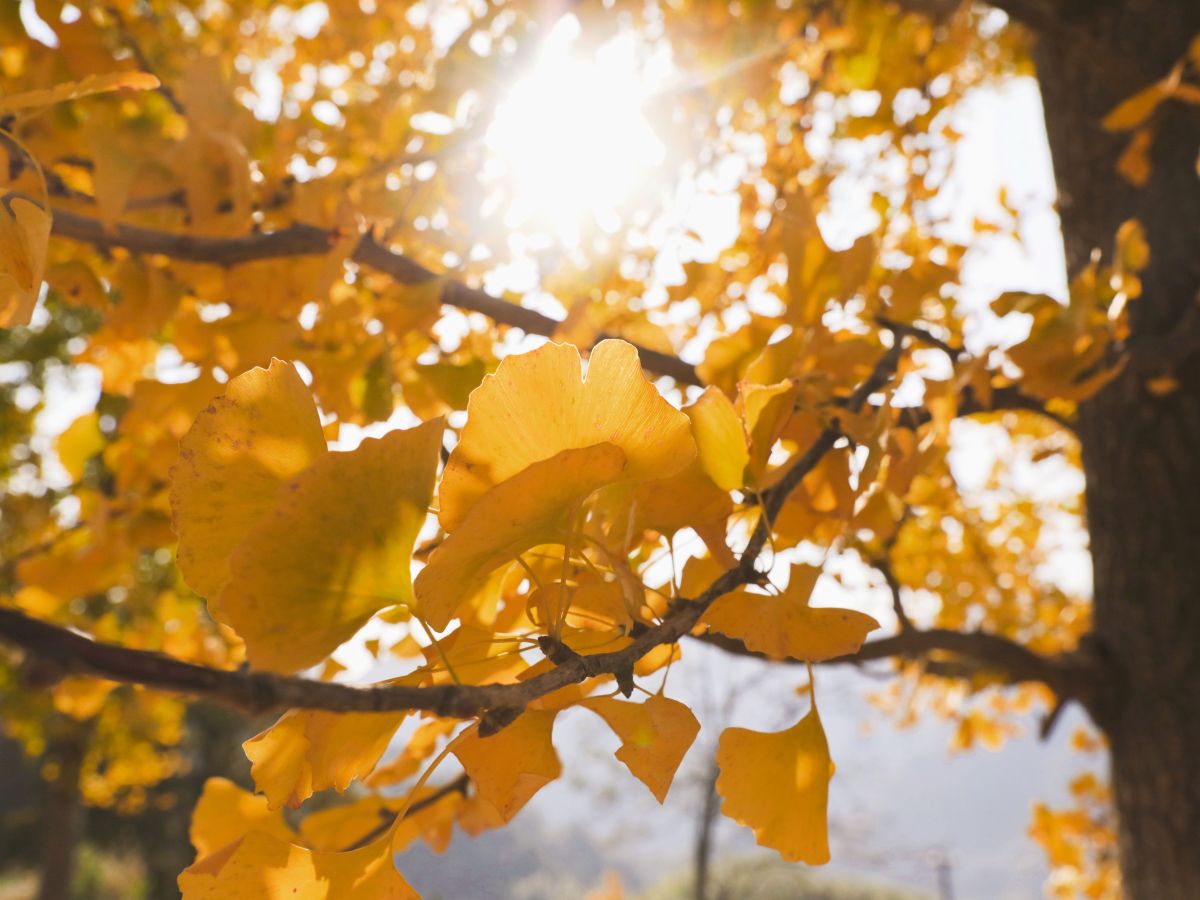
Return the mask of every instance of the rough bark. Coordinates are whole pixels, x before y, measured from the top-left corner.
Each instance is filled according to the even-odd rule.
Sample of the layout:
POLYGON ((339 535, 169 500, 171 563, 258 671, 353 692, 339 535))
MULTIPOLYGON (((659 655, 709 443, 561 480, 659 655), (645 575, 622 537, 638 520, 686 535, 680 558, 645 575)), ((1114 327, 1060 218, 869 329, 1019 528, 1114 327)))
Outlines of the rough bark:
POLYGON ((1107 134, 1098 123, 1121 100, 1166 74, 1200 28, 1200 4, 1189 0, 1081 3, 1066 29, 1040 35, 1035 52, 1057 182, 1068 264, 1076 272, 1096 247, 1108 254, 1121 222, 1136 216, 1146 228, 1153 261, 1143 277, 1144 295, 1131 308, 1133 364, 1117 380, 1081 407, 1077 430, 1082 441, 1095 585, 1095 637, 1111 673, 1111 690, 1099 716, 1110 741, 1124 890, 1131 899, 1171 900, 1200 896, 1200 661, 1200 359, 1191 351, 1170 363, 1180 387, 1163 397, 1146 390, 1147 375, 1166 358, 1161 348, 1195 344, 1185 336, 1200 287, 1200 186, 1196 171, 1200 118, 1195 108, 1168 102, 1156 112, 1152 175, 1146 185, 1135 188, 1114 172, 1129 134, 1107 134))

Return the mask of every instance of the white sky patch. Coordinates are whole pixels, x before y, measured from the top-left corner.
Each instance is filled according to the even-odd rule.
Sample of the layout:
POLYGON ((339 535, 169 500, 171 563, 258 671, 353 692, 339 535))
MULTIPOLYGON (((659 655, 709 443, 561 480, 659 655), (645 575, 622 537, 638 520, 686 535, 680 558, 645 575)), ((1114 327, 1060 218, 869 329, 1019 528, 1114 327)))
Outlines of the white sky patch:
POLYGON ((20 0, 19 9, 19 17, 29 36, 49 47, 58 47, 58 39, 52 28, 38 15, 35 4, 35 0, 20 0))

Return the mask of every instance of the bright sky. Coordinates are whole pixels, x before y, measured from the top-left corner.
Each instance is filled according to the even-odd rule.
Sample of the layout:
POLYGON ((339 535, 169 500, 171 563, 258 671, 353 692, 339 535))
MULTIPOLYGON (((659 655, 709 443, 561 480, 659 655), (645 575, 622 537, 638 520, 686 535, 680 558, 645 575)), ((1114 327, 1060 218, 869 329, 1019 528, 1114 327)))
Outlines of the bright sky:
POLYGON ((647 121, 642 107, 665 82, 665 66, 644 67, 639 59, 636 37, 626 33, 602 46, 591 60, 572 52, 581 29, 574 15, 563 16, 547 36, 533 65, 505 94, 484 141, 492 156, 481 174, 482 181, 508 180, 512 201, 504 215, 505 225, 572 245, 578 243, 580 226, 587 219, 595 220, 604 230, 616 231, 627 208, 664 158, 666 147, 647 121))

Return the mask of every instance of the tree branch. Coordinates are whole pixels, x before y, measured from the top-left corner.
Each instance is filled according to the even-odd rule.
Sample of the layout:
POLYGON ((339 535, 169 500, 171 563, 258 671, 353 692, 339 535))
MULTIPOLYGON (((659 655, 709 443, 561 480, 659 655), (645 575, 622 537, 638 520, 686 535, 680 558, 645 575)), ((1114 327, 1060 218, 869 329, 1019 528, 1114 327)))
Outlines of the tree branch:
MULTIPOLYGON (((603 675, 614 675, 621 686, 631 684, 634 664, 657 646, 676 643, 691 631, 714 600, 736 588, 762 580, 755 566, 786 497, 838 441, 840 432, 833 424, 823 430, 808 450, 797 458, 776 485, 762 495, 763 512, 736 566, 723 573, 695 600, 680 599, 655 626, 647 627, 620 651, 583 656, 550 639, 542 638, 543 652, 556 663, 553 669, 515 684, 409 686, 390 684, 360 687, 245 669, 229 671, 188 663, 156 653, 99 642, 77 632, 28 617, 17 610, 0 608, 0 638, 27 651, 26 672, 46 685, 68 674, 85 674, 203 697, 254 712, 291 708, 348 711, 377 711, 420 710, 455 718, 480 717, 480 735, 492 734, 512 721, 533 701, 561 688, 603 675)), ((844 404, 853 413, 861 409, 867 399, 893 377, 903 351, 898 339, 844 404)))
MULTIPOLYGON (((229 238, 194 236, 123 224, 110 229, 96 219, 63 210, 53 210, 53 234, 104 248, 120 247, 129 251, 227 267, 255 261, 325 254, 330 251, 338 235, 332 231, 300 222, 276 231, 229 238)), ((561 323, 554 318, 449 279, 444 288, 442 302, 463 310, 481 313, 494 321, 521 329, 527 333, 553 337, 561 323)), ((404 284, 418 284, 442 277, 411 258, 388 247, 368 234, 360 239, 350 257, 356 263, 377 270, 404 284)), ((968 389, 960 402, 960 415, 1003 409, 1024 409, 1045 415, 1068 429, 1072 424, 1014 386, 994 389, 991 406, 981 404, 968 389)), ((703 386, 693 366, 674 356, 637 345, 643 367, 654 374, 670 377, 683 384, 703 386)), ((907 337, 941 348, 955 358, 962 353, 919 327, 880 318, 877 323, 893 332, 897 339, 907 337)), ((899 410, 899 425, 915 429, 933 417, 922 406, 899 410)))
MULTIPOLYGON (((1046 417, 1069 431, 1075 431, 1075 425, 1071 420, 1046 408, 1045 404, 1036 398, 1024 393, 1015 385, 992 389, 991 403, 985 405, 979 401, 969 384, 960 395, 957 412, 957 416, 967 416, 991 412, 1020 411, 1033 412, 1046 417)), ((897 425, 914 430, 932 421, 932 415, 925 406, 897 408, 897 425)))
MULTIPOLYGON (((96 219, 56 208, 52 214, 53 234, 105 248, 119 247, 135 253, 161 255, 176 259, 228 267, 254 261, 326 254, 331 250, 338 235, 329 229, 298 223, 276 231, 229 238, 195 236, 121 224, 109 229, 96 219)), ((519 328, 530 334, 554 336, 560 321, 455 281, 448 281, 443 292, 443 303, 482 314, 497 322, 519 328)), ((355 262, 384 273, 403 284, 418 284, 441 277, 416 261, 385 246, 368 233, 360 239, 350 257, 355 262)), ((639 346, 640 359, 647 370, 687 384, 701 385, 694 367, 673 356, 639 346)))
MULTIPOLYGON (((1096 695, 1094 670, 1083 657, 1073 654, 1046 656, 1035 652, 1017 642, 1001 636, 981 631, 961 632, 948 629, 917 629, 913 628, 866 643, 855 653, 825 661, 824 665, 856 665, 889 659, 927 659, 947 654, 968 665, 968 670, 993 672, 1010 684, 1038 682, 1050 687, 1060 699, 1075 699, 1091 710, 1096 695)), ((748 648, 736 639, 710 632, 696 638, 732 654, 770 661, 770 658, 748 648)))

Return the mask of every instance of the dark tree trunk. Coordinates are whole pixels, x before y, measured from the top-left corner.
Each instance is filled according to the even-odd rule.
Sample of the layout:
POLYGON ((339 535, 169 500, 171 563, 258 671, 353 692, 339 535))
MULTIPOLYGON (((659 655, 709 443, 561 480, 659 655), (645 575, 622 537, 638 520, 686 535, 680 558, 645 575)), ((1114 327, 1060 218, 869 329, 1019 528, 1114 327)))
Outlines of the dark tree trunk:
POLYGON ((693 893, 694 900, 709 900, 709 878, 711 871, 713 852, 714 829, 720 812, 720 800, 716 791, 716 781, 719 773, 714 754, 712 766, 703 783, 704 794, 701 814, 699 818, 693 857, 694 882, 693 893))
POLYGON ((57 768, 56 778, 48 784, 42 824, 42 842, 40 879, 38 900, 67 900, 70 896, 73 858, 80 814, 78 784, 82 751, 78 743, 70 741, 57 745, 47 757, 57 768))
POLYGON ((1110 742, 1125 894, 1136 900, 1191 900, 1200 896, 1200 354, 1177 351, 1188 345, 1200 288, 1200 187, 1195 164, 1200 142, 1200 109, 1171 101, 1154 116, 1153 173, 1145 187, 1132 187, 1114 171, 1129 134, 1106 134, 1099 120, 1124 98, 1164 76, 1200 30, 1200 3, 1195 0, 1097 0, 1073 4, 1078 16, 1063 29, 1042 30, 1035 52, 1057 182, 1069 268, 1075 273, 1096 247, 1109 255, 1118 225, 1132 217, 1143 222, 1151 249, 1151 264, 1143 276, 1144 294, 1131 305, 1133 362, 1122 376, 1082 406, 1079 417, 1095 583, 1095 636, 1112 681, 1097 714, 1110 742), (1169 366, 1180 387, 1161 398, 1145 389, 1147 378, 1159 364, 1169 366))

